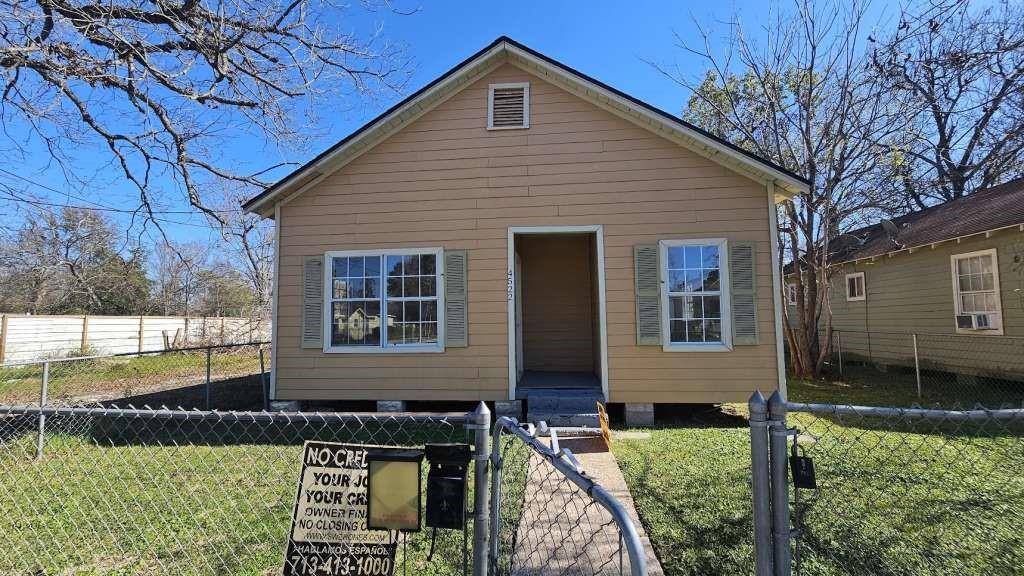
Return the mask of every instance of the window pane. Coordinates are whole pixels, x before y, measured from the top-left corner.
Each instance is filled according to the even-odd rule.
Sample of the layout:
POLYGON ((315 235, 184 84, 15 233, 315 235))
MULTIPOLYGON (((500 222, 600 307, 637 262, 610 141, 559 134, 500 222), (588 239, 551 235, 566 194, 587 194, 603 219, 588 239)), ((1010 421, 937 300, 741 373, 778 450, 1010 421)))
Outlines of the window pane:
POLYGON ((379 278, 366 278, 364 282, 364 298, 380 298, 379 283, 379 278))
POLYGON ((681 269, 685 267, 684 258, 684 247, 670 247, 668 250, 668 267, 671 269, 681 269))
POLYGON ((387 281, 387 296, 392 297, 402 297, 402 278, 397 278, 389 277, 387 281))
POLYGON ((437 301, 423 301, 421 307, 421 319, 425 321, 437 321, 437 301))
POLYGON ((424 343, 437 343, 437 322, 425 322, 421 324, 420 341, 424 343))
POLYGON ((721 296, 705 296, 703 299, 703 312, 705 318, 721 318, 720 303, 721 296))
POLYGON ((982 284, 980 290, 994 290, 994 274, 984 274, 981 276, 982 284))
POLYGON ((687 296, 685 303, 685 318, 690 319, 699 318, 703 317, 703 312, 702 297, 687 296))
POLYGON ((703 290, 703 275, 701 270, 685 270, 685 291, 690 292, 698 292, 703 290))
POLYGON ((672 320, 670 323, 670 342, 686 342, 685 327, 685 322, 681 320, 672 320))
POLYGON ((364 257, 350 257, 349 260, 349 267, 348 276, 353 277, 362 277, 364 268, 364 257))
POLYGON ((669 286, 668 290, 671 292, 682 292, 687 291, 687 287, 685 279, 685 272, 682 270, 669 270, 669 286))
POLYGON ((967 259, 957 259, 957 270, 958 274, 962 275, 970 273, 969 267, 969 263, 967 259))
POLYGON ((404 286, 403 297, 419 297, 419 282, 417 277, 405 277, 403 282, 404 286))
POLYGON ((388 325, 388 344, 400 344, 404 343, 404 329, 403 331, 404 324, 400 322, 396 322, 388 325))
POLYGON ((719 268, 719 250, 718 246, 702 246, 702 268, 719 268))
POLYGON ((993 273, 992 257, 989 255, 979 256, 980 272, 983 273, 993 273))
POLYGON ((409 255, 404 258, 403 267, 403 275, 415 275, 419 274, 419 255, 409 255))
POLYGON ((380 266, 381 258, 377 256, 369 256, 364 258, 364 275, 368 277, 378 277, 380 273, 380 266))
POLYGON ((348 298, 355 299, 362 299, 364 296, 364 284, 362 278, 356 278, 348 281, 348 298))
POLYGON ((348 266, 347 258, 340 257, 338 258, 332 258, 332 277, 343 277, 347 276, 348 266))
POLYGON ((402 262, 403 258, 401 256, 393 255, 389 255, 387 258, 387 272, 388 276, 400 276, 402 273, 402 262))
POLYGON ((404 339, 405 343, 419 343, 419 323, 405 323, 404 326, 404 339))
POLYGON ((971 290, 970 289, 969 275, 958 275, 958 289, 962 292, 971 290))
POLYGON ((426 275, 434 275, 436 272, 436 256, 433 254, 425 254, 421 255, 420 262, 421 266, 420 273, 426 275))
POLYGON ((420 276, 420 296, 427 297, 431 297, 436 296, 436 278, 433 276, 420 276))
POLYGON ((700 268, 702 265, 701 250, 701 246, 685 246, 685 268, 700 268))
POLYGON ((703 270, 703 291, 717 291, 720 289, 719 272, 718 270, 703 270))
POLYGON ((376 301, 365 301, 337 302, 332 303, 331 344, 337 346, 377 346, 380 342, 380 303, 376 301))
POLYGON ((703 327, 703 322, 700 320, 685 320, 687 341, 692 342, 704 342, 703 327))
POLYGON ((404 302, 404 322, 418 322, 420 319, 420 302, 416 301, 404 302))
POLYGON ((347 283, 345 280, 337 279, 333 279, 333 287, 332 294, 334 299, 342 299, 348 297, 347 283))
POLYGON ((387 303, 388 325, 390 326, 397 322, 403 322, 403 303, 391 301, 387 303))
POLYGON ((680 319, 684 317, 683 303, 684 297, 680 296, 671 296, 670 299, 670 318, 676 319, 680 319))
POLYGON ((705 341, 710 342, 721 342, 721 320, 704 320, 705 341))

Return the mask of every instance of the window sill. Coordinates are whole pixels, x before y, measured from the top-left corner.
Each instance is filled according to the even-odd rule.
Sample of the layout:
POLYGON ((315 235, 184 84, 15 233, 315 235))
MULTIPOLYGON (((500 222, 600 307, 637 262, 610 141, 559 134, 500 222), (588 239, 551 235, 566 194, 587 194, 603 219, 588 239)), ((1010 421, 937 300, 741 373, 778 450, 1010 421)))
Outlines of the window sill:
POLYGON ((377 354, 384 353, 391 354, 414 353, 441 353, 446 350, 442 344, 436 345, 392 345, 384 347, 375 346, 371 347, 351 346, 346 346, 324 347, 323 352, 330 354, 377 354))
POLYGON ((695 343, 672 343, 668 344, 663 344, 663 351, 668 352, 730 352, 734 349, 730 345, 722 343, 699 344, 695 343))
POLYGON ((487 129, 488 131, 511 130, 524 130, 529 128, 529 125, 522 126, 488 126, 487 129))
POLYGON ((956 334, 960 335, 979 336, 1003 336, 1004 332, 1002 328, 996 329, 968 329, 956 328, 956 334))
POLYGON ((849 297, 849 295, 846 300, 846 301, 851 302, 866 301, 866 297, 865 296, 855 297, 849 297))

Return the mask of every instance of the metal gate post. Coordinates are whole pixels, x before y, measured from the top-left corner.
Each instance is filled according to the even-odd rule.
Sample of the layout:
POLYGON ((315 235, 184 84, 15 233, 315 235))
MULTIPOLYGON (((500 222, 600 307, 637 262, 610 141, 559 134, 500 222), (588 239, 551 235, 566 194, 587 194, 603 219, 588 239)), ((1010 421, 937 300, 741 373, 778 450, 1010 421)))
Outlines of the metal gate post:
POLYGON ((787 405, 777 390, 768 400, 770 456, 771 499, 774 576, 791 576, 791 557, 790 540, 791 532, 788 481, 788 432, 786 424, 787 405))
POLYGON ((43 371, 40 392, 40 413, 38 423, 38 434, 36 448, 36 459, 42 459, 45 437, 45 425, 46 417, 42 410, 47 404, 50 362, 43 362, 43 371))
POLYGON ((488 531, 490 530, 488 468, 490 457, 490 444, 491 413, 484 402, 480 402, 476 410, 473 414, 473 422, 470 426, 474 433, 474 459, 475 463, 474 486, 474 512, 473 563, 472 576, 486 576, 488 571, 488 531))
POLYGON ((751 444, 752 486, 754 537, 756 576, 772 576, 772 521, 770 503, 771 494, 770 487, 768 426, 768 404, 760 391, 756 391, 748 401, 751 444))

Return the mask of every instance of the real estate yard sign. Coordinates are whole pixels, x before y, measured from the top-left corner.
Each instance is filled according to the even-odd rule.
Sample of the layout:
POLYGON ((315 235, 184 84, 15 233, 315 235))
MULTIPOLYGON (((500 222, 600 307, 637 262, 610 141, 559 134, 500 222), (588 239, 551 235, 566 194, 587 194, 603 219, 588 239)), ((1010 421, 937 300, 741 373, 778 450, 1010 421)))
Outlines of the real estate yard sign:
POLYGON ((347 444, 308 441, 304 444, 300 482, 293 514, 284 567, 284 576, 390 576, 393 572, 397 542, 389 531, 367 529, 367 489, 368 479, 367 446, 347 444))

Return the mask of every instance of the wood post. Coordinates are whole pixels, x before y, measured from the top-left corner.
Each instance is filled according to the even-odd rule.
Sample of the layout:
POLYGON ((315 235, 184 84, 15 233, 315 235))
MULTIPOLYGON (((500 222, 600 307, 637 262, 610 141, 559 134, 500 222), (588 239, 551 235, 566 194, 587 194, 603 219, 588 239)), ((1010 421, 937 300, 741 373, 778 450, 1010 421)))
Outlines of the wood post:
POLYGON ((187 347, 189 339, 189 317, 186 315, 184 319, 184 334, 182 342, 182 347, 187 347))
POLYGON ((138 332, 138 352, 142 354, 144 347, 144 316, 140 315, 139 319, 138 332))
POLYGON ((4 314, 0 318, 0 365, 4 362, 5 358, 7 337, 8 335, 8 315, 4 314))
POLYGON ((84 356, 89 355, 87 351, 88 349, 89 325, 89 316, 85 314, 82 318, 82 329, 81 336, 79 353, 84 356))

